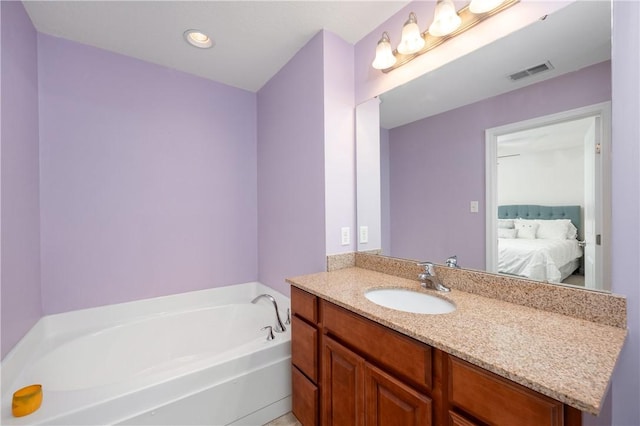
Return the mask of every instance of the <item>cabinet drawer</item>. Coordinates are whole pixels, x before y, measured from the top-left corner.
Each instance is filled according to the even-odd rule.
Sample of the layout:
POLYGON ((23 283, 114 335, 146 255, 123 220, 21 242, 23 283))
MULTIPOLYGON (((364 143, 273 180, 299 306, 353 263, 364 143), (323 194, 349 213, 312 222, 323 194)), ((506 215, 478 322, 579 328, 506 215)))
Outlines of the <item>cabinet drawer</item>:
POLYGON ((542 426, 563 425, 563 404, 550 398, 467 363, 449 355, 450 380, 449 389, 451 403, 482 421, 494 425, 542 426))
POLYGON ((316 328, 306 323, 306 322, 294 315, 292 318, 291 331, 292 329, 292 345, 291 349, 292 363, 297 367, 308 377, 315 383, 317 383, 318 347, 318 332, 316 328))
POLYGON ((292 370, 292 412, 303 426, 314 426, 318 424, 318 387, 306 378, 295 366, 292 370))
POLYGON ((317 305, 317 297, 292 285, 291 290, 291 303, 292 313, 297 315, 315 324, 318 322, 317 305))
POLYGON ((421 389, 431 389, 432 379, 432 348, 428 346, 328 302, 321 300, 321 313, 324 332, 334 336, 352 348, 359 351, 367 358, 380 364, 386 369, 396 374, 405 381, 410 383, 421 389))

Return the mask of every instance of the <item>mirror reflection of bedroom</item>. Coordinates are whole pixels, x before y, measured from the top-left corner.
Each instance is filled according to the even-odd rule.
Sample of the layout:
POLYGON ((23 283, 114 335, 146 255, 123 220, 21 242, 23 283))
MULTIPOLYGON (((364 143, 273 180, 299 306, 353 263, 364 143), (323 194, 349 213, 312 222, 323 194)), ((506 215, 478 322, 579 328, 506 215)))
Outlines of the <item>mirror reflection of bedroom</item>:
POLYGON ((608 156, 602 155, 603 143, 601 116, 593 115, 498 135, 496 139, 497 166, 496 170, 497 234, 497 272, 524 277, 536 280, 574 285, 592 289, 606 290, 603 280, 604 265, 602 239, 605 216, 602 210, 603 161, 608 161, 608 156))

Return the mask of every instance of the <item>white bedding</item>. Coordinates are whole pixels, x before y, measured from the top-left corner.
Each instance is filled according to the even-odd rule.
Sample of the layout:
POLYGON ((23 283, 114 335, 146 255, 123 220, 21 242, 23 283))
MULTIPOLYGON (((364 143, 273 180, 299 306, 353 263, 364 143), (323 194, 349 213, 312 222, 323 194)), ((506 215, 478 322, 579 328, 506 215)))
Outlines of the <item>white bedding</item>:
POLYGON ((561 282, 562 277, 559 268, 571 261, 582 256, 582 251, 576 239, 564 240, 534 239, 512 239, 498 238, 498 272, 526 277, 535 280, 554 282, 561 282))

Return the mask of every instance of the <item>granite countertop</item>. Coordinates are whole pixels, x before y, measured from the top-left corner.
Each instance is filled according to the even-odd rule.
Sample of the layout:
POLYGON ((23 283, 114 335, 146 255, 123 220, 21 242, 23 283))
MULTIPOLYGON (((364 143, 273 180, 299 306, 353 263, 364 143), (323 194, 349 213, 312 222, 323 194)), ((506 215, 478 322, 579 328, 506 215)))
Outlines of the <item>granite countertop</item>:
POLYGON ((614 327, 479 296, 453 289, 449 294, 421 288, 419 282, 360 268, 348 268, 335 271, 294 277, 286 280, 292 285, 416 339, 562 402, 595 415, 599 413, 618 357, 626 336, 626 329, 614 327), (407 313, 379 306, 365 298, 364 293, 372 288, 407 288, 438 296, 455 303, 457 309, 452 313, 436 315, 407 313))

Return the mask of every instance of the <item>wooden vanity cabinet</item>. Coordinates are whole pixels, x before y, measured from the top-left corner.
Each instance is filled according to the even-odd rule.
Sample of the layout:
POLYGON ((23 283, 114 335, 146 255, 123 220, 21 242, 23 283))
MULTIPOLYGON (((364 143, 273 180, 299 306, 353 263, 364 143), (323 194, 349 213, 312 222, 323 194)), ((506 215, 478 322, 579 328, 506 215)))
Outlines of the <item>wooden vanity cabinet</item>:
POLYGON ((292 312, 293 412, 303 425, 368 426, 380 425, 497 426, 581 426, 581 412, 573 408, 395 331, 380 324, 296 288, 292 287, 292 312))

